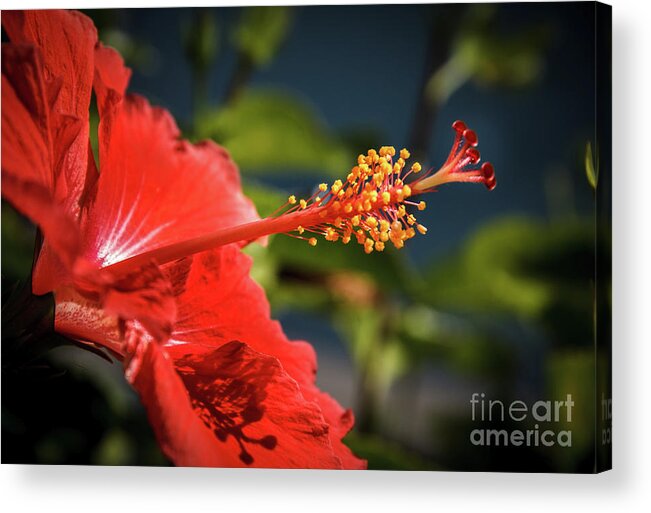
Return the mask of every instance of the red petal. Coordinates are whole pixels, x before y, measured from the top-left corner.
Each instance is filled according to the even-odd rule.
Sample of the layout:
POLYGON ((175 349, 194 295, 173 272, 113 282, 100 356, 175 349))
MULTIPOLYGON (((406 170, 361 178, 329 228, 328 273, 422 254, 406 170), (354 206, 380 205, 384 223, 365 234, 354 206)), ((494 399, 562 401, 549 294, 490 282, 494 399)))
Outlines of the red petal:
MULTIPOLYGON (((332 451, 328 435, 328 428, 316 404, 305 401, 295 381, 290 378, 274 358, 255 352, 242 343, 234 341, 223 345, 219 349, 196 352, 188 346, 173 348, 175 365, 189 397, 192 410, 188 406, 188 399, 183 400, 180 393, 170 393, 169 386, 163 394, 142 393, 153 390, 164 382, 174 382, 168 369, 162 369, 160 362, 155 372, 149 372, 150 365, 146 358, 136 364, 137 373, 133 381, 150 413, 150 420, 166 453, 177 465, 192 466, 202 465, 266 467, 271 468, 341 468, 341 463, 332 451), (208 441, 202 432, 192 438, 192 447, 187 449, 187 424, 197 431, 201 431, 191 423, 199 417, 214 436, 208 441), (214 461, 205 463, 206 455, 211 455, 214 461), (201 446, 197 446, 196 439, 202 439, 201 446), (184 426, 178 429, 179 422, 184 426)), ((148 347, 149 354, 157 351, 148 347)))
POLYGON ((137 390, 146 409, 150 421, 162 450, 175 463, 180 466, 222 466, 227 467, 238 466, 237 454, 228 449, 225 444, 218 441, 214 434, 194 412, 185 385, 176 371, 172 362, 156 343, 152 343, 138 345, 138 351, 127 370, 127 376, 133 387, 137 390))
POLYGON ((152 107, 142 98, 128 97, 108 111, 100 123, 100 175, 97 194, 85 227, 85 256, 103 266, 109 265, 155 248, 202 235, 223 227, 242 223, 258 219, 254 206, 242 193, 237 168, 224 149, 211 142, 206 142, 195 145, 179 140, 179 131, 168 111, 152 107))
MULTIPOLYGON (((41 76, 42 65, 38 52, 31 46, 2 45, 2 167, 3 175, 9 174, 22 181, 37 184, 49 191, 53 191, 54 183, 46 90, 41 76)), ((20 198, 7 198, 17 205, 20 198)))
POLYGON ((24 215, 37 222, 63 264, 63 269, 70 269, 79 251, 79 240, 77 226, 63 210, 53 199, 48 189, 33 182, 23 181, 10 174, 3 174, 2 181, 2 194, 11 200, 24 215))
POLYGON ((85 297, 80 294, 72 287, 61 287, 55 293, 56 308, 54 330, 59 333, 82 342, 86 342, 102 346, 121 357, 123 356, 122 339, 123 335, 118 318, 107 314, 102 308, 101 304, 85 297))
POLYGON ((76 217, 80 208, 78 201, 84 189, 86 180, 88 149, 88 118, 93 76, 94 48, 97 41, 97 33, 91 20, 77 11, 3 11, 2 22, 12 44, 31 45, 41 53, 43 68, 43 79, 47 93, 51 127, 56 127, 60 123, 58 116, 62 115, 79 119, 79 129, 72 138, 67 134, 63 137, 52 137, 53 158, 52 165, 61 164, 54 169, 56 198, 76 217))
POLYGON ((173 296, 171 284, 153 262, 148 265, 139 269, 130 275, 122 276, 119 280, 112 282, 101 299, 105 312, 110 315, 116 315, 120 318, 128 320, 134 319, 139 321, 156 340, 165 341, 170 336, 176 316, 176 302, 173 296))
MULTIPOLYGON (((4 11, 2 23, 12 43, 3 46, 3 75, 2 112, 3 116, 2 159, 3 177, 13 174, 23 193, 38 190, 41 201, 48 193, 50 197, 46 203, 56 207, 57 213, 52 217, 59 218, 66 213, 72 222, 79 216, 81 198, 97 176, 89 165, 88 118, 93 72, 93 53, 97 35, 91 20, 79 13, 63 11, 4 11)), ((63 242, 53 239, 68 229, 62 225, 57 232, 47 231, 43 226, 54 224, 41 217, 35 217, 34 202, 40 200, 23 196, 13 197, 3 190, 3 194, 20 210, 31 216, 44 232, 45 240, 34 269, 33 288, 36 294, 49 292, 68 270, 61 262, 69 260, 70 255, 57 254, 63 242)), ((47 217, 47 209, 37 208, 47 217)))
POLYGON ((177 284, 185 279, 185 285, 178 298, 178 308, 177 321, 169 344, 183 344, 187 347, 218 347, 232 340, 240 340, 256 351, 272 356, 280 362, 284 369, 299 385, 304 399, 318 403, 330 428, 330 436, 333 449, 345 468, 365 468, 365 462, 355 457, 341 440, 354 424, 352 412, 343 408, 330 396, 321 392, 315 384, 316 372, 316 357, 311 346, 305 342, 293 342, 288 340, 279 323, 270 319, 269 305, 262 288, 249 277, 251 260, 235 246, 231 245, 216 250, 195 255, 188 273, 187 264, 178 263, 164 268, 171 281, 177 284))
POLYGON ((99 43, 95 50, 95 74, 93 86, 96 94, 100 117, 102 117, 112 103, 121 100, 125 94, 131 74, 131 70, 125 66, 122 58, 118 52, 111 48, 106 47, 99 43))
POLYGON ((72 241, 77 231, 72 218, 54 194, 55 182, 53 174, 59 163, 61 155, 52 152, 53 141, 58 141, 62 150, 68 149, 81 129, 78 118, 62 115, 54 116, 49 110, 46 86, 42 77, 43 66, 39 52, 30 46, 2 45, 2 157, 3 195, 42 229, 46 238, 63 253, 60 258, 71 261, 70 252, 75 245, 72 241))

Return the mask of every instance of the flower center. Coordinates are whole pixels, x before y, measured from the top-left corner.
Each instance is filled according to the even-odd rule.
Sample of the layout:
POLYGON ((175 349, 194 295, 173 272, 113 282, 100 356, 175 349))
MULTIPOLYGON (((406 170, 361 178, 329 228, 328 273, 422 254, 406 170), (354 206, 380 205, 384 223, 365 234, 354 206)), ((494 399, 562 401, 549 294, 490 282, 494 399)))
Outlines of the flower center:
POLYGON ((252 241, 271 234, 282 233, 307 241, 312 247, 317 244, 316 234, 331 242, 340 241, 347 245, 352 239, 363 246, 366 253, 384 250, 387 242, 399 249, 417 233, 426 234, 427 228, 417 222, 414 211, 426 209, 425 201, 414 201, 412 197, 433 191, 442 184, 454 182, 484 183, 490 191, 496 184, 493 166, 487 162, 479 167, 480 153, 476 148, 478 141, 476 134, 461 121, 456 121, 452 126, 456 135, 450 152, 444 164, 435 172, 431 169, 421 174, 422 166, 417 162, 407 165, 411 153, 403 148, 397 155, 394 146, 383 146, 377 151, 371 148, 366 155, 359 155, 356 164, 344 180, 337 180, 331 185, 321 183, 316 193, 306 199, 298 199, 293 195, 270 217, 236 226, 229 227, 190 240, 182 241, 147 252, 108 266, 105 270, 116 276, 133 271, 152 260, 161 265, 195 253, 232 243, 252 241))
POLYGON ((408 167, 409 151, 403 148, 396 159, 396 149, 391 146, 384 146, 377 151, 371 148, 366 155, 358 155, 357 165, 352 168, 345 181, 337 180, 330 186, 323 183, 312 197, 298 200, 292 195, 280 210, 282 215, 290 215, 304 212, 304 222, 288 235, 308 241, 313 246, 317 244, 317 238, 305 236, 306 232, 323 236, 327 241, 348 243, 354 239, 364 247, 365 252, 382 251, 389 242, 399 249, 417 233, 426 234, 427 228, 417 222, 415 215, 407 210, 423 210, 427 207, 424 201, 413 201, 413 196, 433 191, 441 184, 453 182, 483 182, 490 191, 496 184, 493 166, 486 162, 479 168, 480 154, 476 148, 478 141, 476 134, 459 120, 452 125, 457 135, 444 165, 435 173, 430 170, 420 175, 422 168, 418 161, 408 167))

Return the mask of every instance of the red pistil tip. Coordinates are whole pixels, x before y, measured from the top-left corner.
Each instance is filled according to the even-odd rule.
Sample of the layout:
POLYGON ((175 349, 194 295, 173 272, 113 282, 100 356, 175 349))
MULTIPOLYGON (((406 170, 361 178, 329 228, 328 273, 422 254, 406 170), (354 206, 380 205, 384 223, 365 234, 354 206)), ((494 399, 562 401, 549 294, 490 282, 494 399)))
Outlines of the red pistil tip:
POLYGON ((478 165, 481 159, 480 153, 477 148, 478 138, 475 132, 467 127, 463 121, 456 121, 451 125, 455 132, 455 138, 448 156, 446 160, 439 170, 433 173, 431 172, 422 177, 418 182, 412 185, 415 194, 432 191, 442 184, 454 182, 467 182, 484 183, 490 191, 497 185, 492 165, 485 163, 480 167, 478 165))
POLYGON ((426 209, 425 201, 413 201, 413 196, 435 190, 440 184, 452 182, 473 182, 484 183, 489 190, 495 188, 496 182, 493 166, 488 162, 478 167, 481 157, 477 148, 478 140, 476 133, 468 128, 463 121, 455 121, 452 125, 456 135, 450 152, 443 166, 435 173, 431 170, 421 174, 422 166, 417 162, 407 165, 410 153, 406 148, 397 152, 393 146, 385 146, 358 156, 357 163, 344 180, 336 180, 332 185, 320 184, 317 192, 310 198, 298 200, 291 195, 286 209, 279 217, 286 219, 279 226, 291 227, 289 235, 306 241, 312 246, 316 245, 317 238, 302 236, 306 232, 322 236, 326 240, 332 242, 340 241, 346 244, 353 240, 363 246, 364 252, 383 251, 389 241, 397 249, 404 247, 405 242, 419 233, 424 235, 428 229, 417 222, 414 212, 426 209))

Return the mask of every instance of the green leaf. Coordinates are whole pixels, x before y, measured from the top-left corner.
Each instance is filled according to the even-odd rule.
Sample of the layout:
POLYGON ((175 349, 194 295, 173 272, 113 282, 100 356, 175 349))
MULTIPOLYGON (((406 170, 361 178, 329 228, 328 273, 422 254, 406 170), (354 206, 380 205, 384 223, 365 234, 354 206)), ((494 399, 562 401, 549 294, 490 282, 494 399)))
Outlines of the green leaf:
POLYGON ((593 154, 590 142, 587 142, 586 146, 584 162, 585 162, 585 167, 586 177, 592 189, 596 191, 598 181, 599 169, 598 165, 599 165, 598 159, 597 159, 595 168, 595 161, 593 158, 593 154))
POLYGON ((309 105, 286 93, 267 90, 246 90, 230 104, 220 109, 205 112, 197 119, 197 133, 200 138, 211 138, 226 147, 245 174, 262 174, 279 171, 286 173, 291 170, 320 175, 344 176, 355 161, 355 155, 337 138, 330 132, 323 121, 309 105))
POLYGON ((291 11, 289 7, 278 6, 270 7, 253 7, 245 9, 240 23, 233 36, 233 42, 237 49, 251 60, 256 66, 263 66, 269 63, 276 54, 287 36, 291 23, 291 11))

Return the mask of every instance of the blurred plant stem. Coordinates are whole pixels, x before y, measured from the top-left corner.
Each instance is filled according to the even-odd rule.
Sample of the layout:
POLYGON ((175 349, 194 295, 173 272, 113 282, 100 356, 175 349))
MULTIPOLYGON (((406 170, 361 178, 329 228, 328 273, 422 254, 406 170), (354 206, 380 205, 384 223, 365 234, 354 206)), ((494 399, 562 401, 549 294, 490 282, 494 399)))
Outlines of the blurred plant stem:
POLYGON ((239 52, 237 55, 237 63, 234 71, 227 86, 222 100, 223 104, 228 104, 233 102, 245 87, 249 80, 253 72, 254 68, 253 61, 245 54, 239 52))
POLYGON ((232 35, 232 40, 237 53, 237 62, 223 97, 223 104, 230 104, 246 86, 256 68, 263 67, 269 64, 276 55, 284 42, 291 26, 291 7, 273 6, 271 7, 251 7, 244 9, 240 22, 232 35))
POLYGON ((193 16, 191 22, 183 27, 183 39, 186 56, 191 65, 193 91, 193 125, 199 114, 209 105, 208 90, 208 82, 209 72, 215 61, 219 50, 219 29, 213 13, 210 9, 196 7, 193 11, 193 16))
POLYGON ((460 15, 466 7, 459 5, 441 5, 442 14, 432 17, 429 28, 427 51, 414 117, 411 126, 408 146, 417 159, 424 160, 427 154, 436 118, 441 104, 433 99, 427 93, 430 77, 445 64, 449 56, 452 42, 459 26, 460 15))

